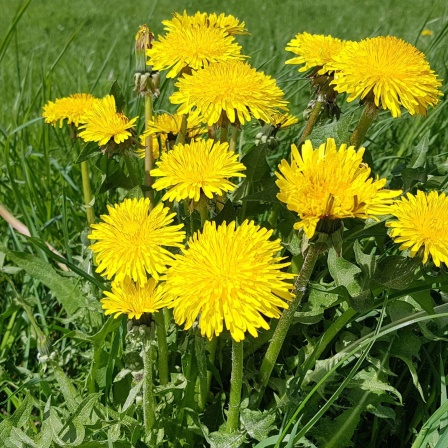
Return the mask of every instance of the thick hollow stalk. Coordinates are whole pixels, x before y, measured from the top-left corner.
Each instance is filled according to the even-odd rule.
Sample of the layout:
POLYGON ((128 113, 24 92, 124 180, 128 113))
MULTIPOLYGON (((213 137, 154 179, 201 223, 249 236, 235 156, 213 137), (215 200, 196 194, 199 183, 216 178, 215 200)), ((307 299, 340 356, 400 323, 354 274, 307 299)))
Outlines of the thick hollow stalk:
POLYGON ((199 329, 196 329, 195 334, 195 353, 198 369, 199 394, 198 403, 199 410, 200 412, 204 411, 206 405, 208 393, 208 383, 206 351, 206 344, 204 339, 201 335, 199 329))
POLYGON ((143 333, 143 354, 142 352, 144 370, 143 385, 143 403, 144 425, 146 436, 149 440, 150 434, 155 422, 155 400, 153 392, 153 374, 154 346, 153 342, 155 333, 154 324, 152 321, 149 328, 146 328, 143 333))
POLYGON ((153 314, 154 319, 156 322, 156 333, 157 337, 158 357, 159 376, 159 380, 161 385, 166 385, 169 380, 169 367, 168 369, 169 354, 166 335, 166 329, 164 316, 162 311, 153 314))
POLYGON ((309 248, 306 254, 301 270, 296 279, 295 284, 295 289, 296 293, 295 297, 289 305, 288 309, 285 310, 280 318, 262 363, 259 374, 259 382, 261 386, 261 395, 268 382, 274 366, 276 362, 284 341, 297 309, 305 293, 309 281, 320 252, 319 246, 313 244, 309 248))
POLYGON ((229 146, 229 150, 233 152, 237 151, 236 150, 236 147, 240 133, 241 131, 235 127, 233 127, 229 146))
POLYGON ((353 133, 350 138, 350 145, 356 146, 354 148, 359 148, 363 142, 368 129, 378 114, 378 109, 373 101, 368 101, 365 106, 363 112, 357 125, 353 133))
MULTIPOLYGON (((150 207, 153 207, 154 196, 154 192, 152 188, 152 178, 149 172, 154 168, 153 144, 153 140, 152 136, 147 136, 145 142, 145 185, 147 188, 144 195, 150 199, 150 207)), ((153 117, 152 95, 153 94, 149 93, 145 95, 145 132, 148 128, 148 123, 153 117)))
POLYGON ((228 137, 229 121, 224 111, 223 114, 221 118, 220 133, 220 143, 228 142, 228 137))
POLYGON ((89 169, 87 161, 82 161, 81 166, 82 186, 83 190, 84 204, 86 208, 87 221, 89 225, 93 224, 95 220, 95 216, 93 206, 90 204, 92 200, 92 196, 90 182, 89 169))
POLYGON ((237 431, 239 426, 239 413, 243 376, 243 342, 237 342, 232 339, 232 367, 230 391, 229 408, 226 431, 229 433, 237 431))
POLYGON ((324 104, 325 100, 323 96, 319 95, 315 103, 307 122, 303 132, 298 142, 298 147, 300 147, 308 136, 310 135, 319 117, 324 104))

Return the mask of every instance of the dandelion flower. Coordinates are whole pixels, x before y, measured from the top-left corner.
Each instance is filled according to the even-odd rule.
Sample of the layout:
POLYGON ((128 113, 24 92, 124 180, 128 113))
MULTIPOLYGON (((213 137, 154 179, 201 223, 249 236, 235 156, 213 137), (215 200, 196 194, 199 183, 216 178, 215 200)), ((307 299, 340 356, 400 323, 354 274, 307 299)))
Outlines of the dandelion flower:
POLYGON ((425 59, 425 55, 412 45, 398 38, 392 36, 382 37, 369 38, 359 42, 349 42, 334 60, 329 64, 335 72, 333 84, 336 91, 349 93, 347 101, 352 101, 357 98, 364 99, 367 95, 371 95, 376 107, 390 110, 394 118, 401 115, 401 105, 412 115, 418 114, 425 115, 428 107, 437 104, 442 93, 439 89, 441 83, 425 59))
MULTIPOLYGON (((168 141, 174 141, 180 132, 183 115, 164 113, 158 115, 157 115, 148 121, 147 130, 140 136, 140 140, 143 146, 144 145, 147 137, 151 136, 152 138, 153 146, 152 144, 154 158, 158 158, 160 153, 159 144, 159 138, 162 146, 162 151, 168 149, 168 141)), ((202 125, 204 119, 197 113, 188 114, 187 125, 187 134, 189 139, 194 139, 207 131, 202 125)), ((143 158, 145 153, 143 149, 136 152, 143 158)))
POLYGON ((270 124, 275 128, 278 129, 283 129, 291 126, 298 123, 298 118, 288 113, 276 113, 272 115, 270 124))
POLYGON ((211 199, 214 194, 218 195, 235 189, 236 185, 228 179, 232 177, 246 177, 240 172, 246 169, 244 165, 238 162, 238 155, 231 151, 227 142, 219 143, 209 140, 200 139, 189 144, 178 144, 170 151, 162 154, 160 161, 156 162, 157 167, 150 172, 151 176, 160 177, 153 184, 153 189, 160 190, 169 188, 161 200, 178 201, 188 198, 199 201, 201 192, 211 199))
POLYGON ((140 319, 143 313, 153 313, 164 307, 168 306, 172 303, 164 297, 162 288, 153 278, 149 278, 145 285, 140 286, 127 277, 121 282, 113 281, 111 285, 112 292, 104 291, 105 296, 101 301, 102 307, 105 311, 105 315, 114 314, 114 319, 122 314, 126 314, 129 319, 140 319))
POLYGON ((239 60, 245 58, 241 54, 241 47, 235 41, 234 37, 230 35, 222 27, 214 27, 195 25, 193 24, 188 26, 174 27, 164 36, 159 36, 157 41, 154 41, 151 48, 146 53, 149 58, 147 64, 152 66, 153 70, 170 70, 167 75, 168 78, 172 78, 178 75, 183 69, 188 68, 195 70, 199 69, 211 63, 232 60, 239 60))
POLYGON ((80 123, 84 123, 86 114, 93 106, 93 105, 100 100, 89 94, 79 93, 55 100, 55 102, 49 101, 43 108, 43 113, 42 115, 45 119, 45 123, 50 123, 54 125, 59 121, 59 127, 62 127, 64 121, 66 118, 68 124, 73 123, 77 128, 80 123))
POLYGON ((335 140, 330 138, 317 149, 313 149, 311 141, 307 140, 303 146, 300 154, 296 146, 292 144, 292 160, 291 165, 284 159, 279 166, 280 173, 275 173, 278 178, 276 182, 280 190, 277 196, 280 201, 286 203, 288 209, 297 213, 300 219, 294 226, 297 229, 303 229, 308 239, 313 236, 318 222, 323 219, 335 220, 353 217, 365 219, 390 214, 389 207, 393 202, 393 198, 399 195, 401 191, 383 189, 386 183, 386 179, 372 179, 370 175, 371 169, 361 160, 365 149, 361 147, 357 152, 353 146, 348 147, 344 144, 337 150, 335 140))
POLYGON ((218 123, 224 111, 230 122, 243 124, 250 120, 251 116, 269 123, 273 114, 278 112, 278 108, 285 109, 287 102, 283 99, 284 93, 276 84, 275 80, 261 72, 257 71, 248 64, 241 61, 230 61, 211 65, 190 75, 184 75, 175 85, 180 89, 169 98, 173 104, 181 104, 177 113, 184 114, 196 107, 206 121, 209 126, 218 123))
POLYGON ((157 280, 173 257, 172 253, 168 251, 165 247, 181 248, 186 233, 180 230, 184 225, 171 225, 175 214, 170 212, 169 208, 165 207, 160 203, 150 211, 150 203, 148 198, 144 199, 126 199, 121 203, 114 206, 108 206, 109 215, 101 215, 103 222, 91 225, 92 231, 88 238, 97 241, 89 247, 96 255, 96 260, 98 264, 97 271, 110 280, 114 276, 117 281, 121 281, 127 276, 141 286, 147 282, 146 272, 157 280))
POLYGON ((441 263, 445 263, 448 267, 448 198, 445 193, 440 193, 433 191, 427 194, 418 190, 416 195, 409 193, 399 201, 392 207, 391 214, 395 216, 397 220, 386 222, 386 226, 391 228, 390 235, 396 243, 401 244, 400 250, 410 249, 410 256, 413 257, 420 252, 423 256, 423 263, 427 262, 430 254, 435 265, 439 267, 441 263))
POLYGON ((179 28, 184 28, 194 26, 217 28, 224 29, 228 35, 245 35, 249 34, 245 29, 245 22, 240 22, 234 16, 230 15, 211 13, 212 14, 197 12, 194 16, 190 16, 184 11, 183 15, 175 13, 172 20, 166 20, 161 22, 165 25, 164 29, 167 31, 172 31, 179 28))
POLYGON ((234 340, 238 342, 244 339, 246 331, 256 337, 258 328, 270 328, 264 317, 277 318, 281 315, 279 308, 288 308, 287 302, 292 298, 289 291, 292 287, 288 280, 294 276, 280 270, 291 264, 276 255, 281 249, 280 240, 269 241, 273 232, 246 220, 237 228, 234 222, 216 227, 216 223, 207 221, 201 233, 196 233, 189 241, 188 248, 178 255, 166 274, 165 293, 173 298, 174 318, 179 325, 185 324, 185 329, 190 328, 199 315, 199 325, 202 335, 210 339, 223 331, 224 323, 234 340))
POLYGON ((295 38, 288 43, 285 49, 294 53, 298 56, 286 61, 285 64, 291 64, 304 65, 297 71, 303 72, 313 68, 318 68, 318 74, 323 74, 328 72, 327 64, 333 60, 334 56, 338 55, 345 46, 346 42, 328 35, 320 35, 305 33, 298 33, 295 38))
POLYGON ((132 136, 131 130, 132 130, 138 117, 129 120, 123 113, 116 111, 115 98, 111 95, 107 95, 106 97, 96 102, 91 109, 85 116, 85 123, 78 128, 83 130, 78 135, 86 142, 92 141, 97 142, 99 146, 106 145, 112 138, 116 144, 120 144, 132 136))

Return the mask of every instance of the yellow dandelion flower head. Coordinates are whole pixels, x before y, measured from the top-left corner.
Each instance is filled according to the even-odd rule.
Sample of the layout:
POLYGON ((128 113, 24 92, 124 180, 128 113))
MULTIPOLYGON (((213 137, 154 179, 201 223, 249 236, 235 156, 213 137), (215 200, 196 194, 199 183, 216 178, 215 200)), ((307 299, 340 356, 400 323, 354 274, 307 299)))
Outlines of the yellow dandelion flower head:
POLYGON ((286 109, 287 101, 284 100, 284 93, 276 84, 274 79, 253 68, 248 64, 241 61, 230 61, 211 65, 190 75, 184 75, 175 85, 180 89, 169 98, 173 104, 181 104, 177 113, 184 114, 196 107, 210 127, 218 122, 223 112, 225 112, 230 122, 243 124, 247 121, 251 121, 251 116, 269 123, 273 114, 278 112, 277 108, 286 109))
POLYGON ((104 293, 105 297, 101 301, 102 307, 105 311, 105 315, 113 314, 115 319, 122 314, 126 314, 129 319, 138 319, 145 313, 153 313, 162 308, 170 305, 171 301, 166 298, 163 293, 163 286, 157 284, 153 278, 149 278, 147 282, 143 285, 136 284, 128 276, 121 282, 117 281, 113 281, 111 285, 111 292, 105 291, 104 293))
POLYGON ((439 102, 438 96, 443 96, 440 90, 441 82, 425 59, 425 55, 412 45, 398 38, 392 36, 369 38, 359 42, 349 42, 334 60, 329 64, 335 72, 333 82, 335 91, 349 93, 347 101, 352 101, 357 98, 363 99, 369 94, 373 96, 375 105, 391 111, 393 117, 401 116, 401 106, 408 110, 411 115, 417 114, 426 115, 428 106, 433 106, 439 102))
POLYGON ((361 160, 365 149, 355 150, 354 146, 341 145, 338 151, 334 139, 330 138, 318 148, 314 149, 310 140, 307 140, 303 146, 300 154, 296 146, 292 145, 291 165, 283 159, 276 174, 278 178, 276 183, 280 190, 277 196, 280 201, 286 203, 288 209, 297 213, 300 219, 294 226, 297 229, 303 229, 308 239, 313 236, 318 222, 322 219, 328 219, 333 220, 354 217, 365 219, 390 214, 389 207, 393 202, 393 198, 399 195, 401 191, 383 189, 387 179, 372 179, 370 175, 371 169, 361 160))
POLYGON ((235 38, 227 33, 223 28, 211 27, 192 24, 180 27, 175 27, 164 36, 159 36, 157 41, 154 41, 151 49, 146 52, 149 58, 147 64, 152 66, 153 70, 170 70, 167 75, 168 79, 176 76, 185 68, 196 70, 215 62, 220 62, 230 60, 240 60, 245 58, 241 53, 241 46, 235 42, 235 38))
POLYGON ((172 253, 164 247, 181 248, 186 233, 180 230, 184 224, 172 225, 175 213, 170 213, 169 208, 165 207, 160 202, 151 212, 149 198, 144 199, 126 199, 121 203, 108 207, 109 214, 100 216, 103 222, 91 225, 92 231, 88 238, 95 241, 89 248, 96 254, 97 272, 109 279, 113 277, 118 281, 123 281, 125 277, 129 277, 134 281, 142 285, 146 283, 148 273, 157 280, 173 257, 172 253))
POLYGON ((226 15, 222 13, 218 15, 215 13, 205 13, 197 12, 194 16, 190 16, 184 11, 182 15, 178 13, 174 13, 172 20, 166 20, 161 22, 165 25, 164 29, 167 31, 171 31, 175 29, 195 26, 220 28, 225 30, 228 35, 233 35, 242 34, 248 35, 249 34, 245 29, 245 23, 241 22, 232 15, 226 15))
POLYGON ((235 222, 218 226, 213 222, 207 221, 201 233, 197 233, 189 240, 187 248, 182 255, 178 255, 166 274, 165 293, 173 298, 174 316, 176 323, 180 325, 185 324, 185 329, 190 328, 199 315, 199 325, 202 335, 210 339, 223 331, 224 323, 235 341, 243 340, 247 331, 256 338, 258 328, 270 328, 263 317, 276 318, 280 317, 280 308, 288 308, 287 302, 292 298, 289 291, 292 287, 288 280, 294 276, 281 270, 290 264, 276 254, 282 250, 280 240, 269 241, 273 232, 246 220, 237 228, 235 222))
POLYGON ((319 69, 318 73, 323 74, 328 72, 327 64, 333 60, 334 56, 338 55, 344 47, 347 42, 328 35, 320 35, 304 32, 297 34, 295 38, 290 41, 286 46, 286 50, 294 53, 298 56, 288 60, 287 59, 286 64, 291 64, 304 65, 297 71, 302 72, 318 67, 319 69))
POLYGON ((85 121, 85 115, 93 106, 99 100, 90 94, 80 93, 73 94, 68 97, 61 98, 54 101, 50 101, 44 106, 42 115, 45 119, 45 122, 54 125, 59 121, 59 127, 62 127, 64 120, 67 120, 67 125, 72 123, 77 127, 85 121))
POLYGON ((161 200, 178 201, 188 198, 199 201, 201 192, 210 199, 214 194, 219 195, 234 190, 237 186, 228 179, 234 177, 246 177, 242 173, 246 168, 242 163, 238 162, 238 155, 231 151, 227 142, 219 143, 209 140, 199 139, 188 144, 178 144, 170 151, 162 154, 160 161, 156 162, 157 167, 150 172, 151 176, 160 177, 153 183, 153 188, 157 190, 168 189, 161 200))
MULTIPOLYGON (((175 114, 163 113, 155 116, 149 120, 146 131, 139 137, 142 145, 146 145, 146 138, 150 136, 152 137, 153 158, 158 158, 160 154, 159 147, 159 138, 162 146, 162 151, 168 150, 168 140, 174 140, 180 132, 183 116, 176 113, 175 114)), ((205 133, 206 129, 202 126, 203 122, 203 118, 196 112, 194 111, 188 115, 187 122, 187 133, 189 140, 194 139, 205 133)), ((145 150, 138 150, 137 153, 143 158, 145 154, 145 150)))
POLYGON ((78 135, 86 142, 92 141, 97 142, 99 146, 106 145, 112 138, 118 145, 133 135, 130 130, 134 128, 135 123, 138 117, 129 120, 124 114, 116 110, 115 98, 111 95, 108 95, 95 103, 85 116, 85 122, 78 128, 83 130, 78 135))
POLYGON ((298 118, 288 113, 276 113, 272 115, 271 119, 271 123, 275 128, 279 129, 283 129, 291 126, 298 123, 298 118))
POLYGON ((391 213, 398 219, 386 222, 386 226, 391 228, 390 235, 396 243, 400 244, 400 250, 410 249, 410 256, 413 257, 419 252, 423 252, 423 263, 427 262, 430 254, 435 265, 439 267, 441 263, 445 263, 448 267, 448 198, 445 193, 440 193, 433 191, 427 194, 418 190, 416 195, 409 193, 398 201, 391 209, 391 213))

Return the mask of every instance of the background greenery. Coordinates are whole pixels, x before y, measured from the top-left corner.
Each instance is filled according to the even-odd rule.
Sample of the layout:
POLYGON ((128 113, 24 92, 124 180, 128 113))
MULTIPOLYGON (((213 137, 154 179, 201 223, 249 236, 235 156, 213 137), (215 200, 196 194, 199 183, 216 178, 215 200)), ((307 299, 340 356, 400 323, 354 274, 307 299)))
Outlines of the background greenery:
MULTIPOLYGON (((27 225, 33 237, 49 242, 74 264, 91 275, 91 260, 85 245, 86 222, 82 204, 80 169, 75 162, 79 148, 70 141, 68 129, 53 129, 40 119, 43 103, 77 92, 90 92, 98 96, 106 95, 115 79, 123 86, 129 116, 142 115, 142 108, 132 93, 134 35, 139 25, 146 22, 156 34, 163 32, 162 20, 170 18, 172 13, 202 11, 232 14, 245 22, 251 36, 237 37, 252 64, 277 79, 291 104, 291 112, 302 120, 294 130, 284 135, 278 154, 270 155, 274 162, 287 152, 290 141, 296 140, 304 123, 301 114, 310 99, 309 81, 292 66, 283 65, 291 55, 284 50, 285 44, 299 32, 330 34, 343 39, 359 39, 370 36, 392 34, 413 43, 426 53, 431 66, 443 79, 447 79, 448 41, 448 8, 445 1, 334 1, 318 0, 270 2, 250 1, 107 1, 34 0, 27 2, 2 0, 0 9, 0 202, 27 225), (432 29, 433 36, 420 36, 423 28, 432 29)), ((11 264, 8 259, 20 266, 23 259, 13 259, 7 249, 0 249, 0 411, 6 416, 25 403, 29 407, 24 390, 32 390, 35 406, 39 398, 44 403, 53 393, 53 404, 62 406, 68 391, 56 391, 54 377, 44 377, 37 362, 37 341, 21 299, 33 309, 43 332, 60 353, 65 372, 80 387, 99 387, 106 397, 113 388, 112 374, 132 362, 133 351, 123 354, 124 362, 97 350, 105 340, 101 335, 91 339, 82 337, 77 331, 92 335, 99 325, 87 315, 66 315, 68 304, 83 300, 75 294, 65 296, 64 310, 51 292, 26 271, 11 264), (100 371, 92 383, 91 360, 95 353, 100 371)), ((334 428, 344 426, 349 441, 368 405, 372 411, 360 424, 354 439, 355 446, 407 446, 424 423, 445 403, 446 340, 440 323, 438 328, 422 328, 423 337, 419 340, 411 329, 396 339, 385 337, 375 348, 370 362, 379 368, 377 372, 366 370, 354 380, 380 392, 390 383, 389 395, 395 395, 396 414, 387 410, 381 400, 360 394, 360 390, 353 387, 332 412, 316 426, 312 439, 323 447, 334 428), (396 358, 390 364, 384 365, 390 354, 396 358)), ((443 103, 425 119, 406 115, 394 121, 386 112, 372 128, 366 141, 376 172, 389 176, 421 141, 429 157, 425 172, 415 170, 407 174, 409 182, 431 178, 435 189, 446 186, 448 139, 448 119, 445 81, 443 103)), ((282 353, 288 374, 294 371, 308 353, 301 345, 308 341, 308 348, 341 316, 334 310, 326 311, 326 305, 315 296, 301 318, 304 327, 292 334, 291 352, 282 353)), ((406 305, 396 305, 386 311, 367 313, 340 335, 339 345, 329 347, 325 353, 328 359, 317 367, 314 379, 321 377, 337 362, 332 356, 344 346, 351 348, 375 329, 380 318, 395 322, 407 314, 406 305)), ((9 249, 36 255, 45 262, 50 259, 44 249, 14 232, 0 220, 0 243, 9 249)), ((68 280, 76 284, 93 310, 100 291, 72 275, 68 280)), ((97 215, 105 211, 105 204, 116 201, 120 193, 114 191, 98 197, 95 206, 97 215)), ((118 353, 124 329, 121 325, 117 337, 107 336, 108 353, 118 353)), ((348 105, 340 101, 345 117, 359 114, 359 104, 348 105)), ((309 404, 307 418, 313 416, 321 406, 317 393, 309 404)), ((250 147, 256 130, 249 127, 243 135, 244 147, 250 147)), ((93 168, 92 179, 95 190, 102 183, 102 172, 93 168)), ((343 379, 336 376, 327 386, 329 391, 335 391, 343 379)), ((168 86, 154 108, 166 107, 168 86)), ((126 398, 117 392, 115 405, 124 403, 126 398)), ((258 360, 249 355, 248 370, 258 360)), ((305 387, 311 388, 312 378, 303 379, 305 387)), ((206 424, 216 431, 218 420, 206 424)), ((295 409, 286 405, 288 419, 295 409)), ((229 377, 223 361, 223 379, 229 377)), ((123 417, 111 413, 109 417, 118 420, 123 417)), ((46 264, 33 266, 46 271, 46 264)), ((216 401, 217 415, 222 403, 216 401)), ((53 277, 45 285, 51 289, 53 277)), ((35 418, 45 415, 43 408, 35 418)), ((439 306, 444 296, 437 296, 439 306)), ((325 271, 318 273, 325 280, 325 271)), ((396 176, 403 178, 402 170, 396 176)))

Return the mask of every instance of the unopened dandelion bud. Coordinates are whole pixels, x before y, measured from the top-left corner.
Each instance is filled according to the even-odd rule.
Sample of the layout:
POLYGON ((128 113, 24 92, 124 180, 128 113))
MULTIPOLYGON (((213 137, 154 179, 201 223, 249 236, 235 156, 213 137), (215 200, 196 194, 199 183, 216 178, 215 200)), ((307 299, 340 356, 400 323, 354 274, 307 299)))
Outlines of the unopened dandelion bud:
POLYGON ((146 24, 140 26, 138 31, 136 35, 135 52, 136 60, 136 73, 144 73, 149 71, 146 65, 146 50, 151 49, 154 36, 149 29, 149 28, 146 24))

